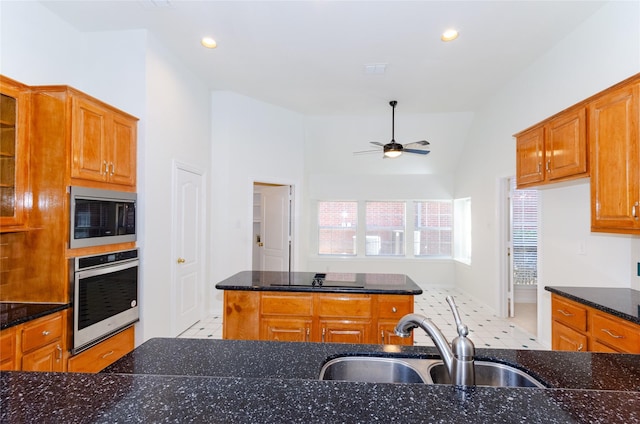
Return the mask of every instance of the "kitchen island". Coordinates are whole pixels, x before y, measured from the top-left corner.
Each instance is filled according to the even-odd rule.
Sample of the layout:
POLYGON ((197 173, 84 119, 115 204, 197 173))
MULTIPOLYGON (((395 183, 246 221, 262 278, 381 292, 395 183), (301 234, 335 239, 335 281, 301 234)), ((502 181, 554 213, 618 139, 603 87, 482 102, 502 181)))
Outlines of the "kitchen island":
POLYGON ((496 361, 525 369, 549 388, 507 388, 477 387, 463 390, 447 385, 368 383, 317 380, 321 367, 328 360, 336 357, 358 355, 427 358, 437 357, 436 348, 411 346, 186 339, 151 339, 98 374, 0 372, 0 422, 105 422, 318 423, 414 422, 473 423, 527 422, 546 423, 640 423, 640 356, 634 355, 597 353, 477 349, 476 359, 496 361))
POLYGON ((414 311, 414 296, 422 293, 420 287, 405 274, 348 273, 280 272, 271 271, 242 271, 218 283, 215 288, 224 290, 223 323, 223 339, 283 341, 398 344, 413 345, 413 337, 403 338, 396 336, 393 330, 399 318, 414 311))

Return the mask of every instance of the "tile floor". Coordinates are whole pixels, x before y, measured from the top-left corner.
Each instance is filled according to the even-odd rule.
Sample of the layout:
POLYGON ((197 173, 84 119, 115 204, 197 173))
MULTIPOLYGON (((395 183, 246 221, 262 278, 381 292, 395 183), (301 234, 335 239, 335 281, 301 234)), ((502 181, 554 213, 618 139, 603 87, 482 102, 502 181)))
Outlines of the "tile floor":
MULTIPOLYGON (((537 341, 536 336, 522 327, 517 325, 511 320, 496 317, 489 309, 458 290, 445 288, 423 288, 423 294, 416 296, 414 312, 429 317, 438 326, 450 342, 457 335, 452 314, 445 299, 449 295, 453 295, 460 312, 462 321, 469 327, 471 339, 477 347, 546 350, 544 346, 537 341)), ((222 338, 222 316, 209 316, 194 325, 178 336, 182 338, 211 338, 218 339, 222 338)), ((414 345, 433 345, 433 341, 422 331, 417 328, 414 332, 414 345)))

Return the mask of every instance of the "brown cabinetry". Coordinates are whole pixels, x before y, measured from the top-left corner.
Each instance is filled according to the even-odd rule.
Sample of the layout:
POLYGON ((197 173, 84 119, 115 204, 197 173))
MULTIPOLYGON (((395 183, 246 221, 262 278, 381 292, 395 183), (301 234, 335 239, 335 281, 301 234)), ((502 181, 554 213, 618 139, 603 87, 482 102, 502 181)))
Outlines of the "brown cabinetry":
POLYGON ((557 350, 588 351, 609 352, 640 353, 640 325, 638 325, 558 295, 554 293, 552 297, 552 349, 557 350))
POLYGON ((588 176, 588 152, 586 140, 586 114, 584 106, 578 106, 567 110, 535 126, 516 135, 516 152, 517 186, 521 188, 574 179, 588 176))
POLYGON ((136 180, 136 119, 120 112, 115 111, 92 99, 80 94, 70 91, 72 108, 71 117, 71 178, 93 181, 135 186, 136 180))
POLYGON ((591 152, 591 227, 593 231, 619 232, 640 234, 640 86, 639 77, 626 83, 612 88, 596 98, 588 104, 589 118, 589 140, 591 152))
POLYGON ((66 312, 58 312, 3 330, 0 334, 0 368, 4 370, 45 371, 65 371, 66 351, 67 346, 66 335, 66 312))
POLYGON ((29 91, 27 86, 0 75, 0 232, 20 231, 27 226, 27 215, 25 205, 28 183, 29 157, 28 139, 29 91))
POLYGON ((280 293, 264 291, 243 291, 225 290, 224 301, 223 338, 231 339, 327 342, 337 343, 412 344, 412 337, 402 338, 391 334, 396 323, 403 315, 413 312, 413 295, 340 294, 336 293, 280 293))
POLYGON ((134 337, 135 339, 134 327, 129 327, 121 332, 86 350, 68 359, 68 372, 84 372, 93 373, 98 372, 110 365, 134 349, 134 337))

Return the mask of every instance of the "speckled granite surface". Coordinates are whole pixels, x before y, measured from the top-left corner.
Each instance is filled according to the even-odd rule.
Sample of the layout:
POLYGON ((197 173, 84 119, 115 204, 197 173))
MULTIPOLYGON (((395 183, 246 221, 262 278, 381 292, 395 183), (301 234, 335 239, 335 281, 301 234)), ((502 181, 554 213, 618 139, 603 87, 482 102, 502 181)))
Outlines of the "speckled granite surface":
POLYGON ((265 271, 242 271, 216 284, 216 289, 229 290, 279 291, 344 293, 396 294, 404 294, 417 295, 422 293, 422 289, 408 276, 401 274, 351 273, 328 273, 322 285, 314 284, 315 272, 287 272, 265 271))
POLYGON ((548 385, 549 389, 478 387, 464 391, 445 385, 352 383, 316 380, 321 367, 327 359, 344 355, 362 355, 418 357, 434 357, 435 349, 430 347, 299 343, 189 339, 151 339, 99 374, 0 373, 0 422, 18 422, 113 423, 117 422, 300 423, 509 423, 640 423, 640 356, 581 352, 522 351, 477 349, 478 359, 491 359, 525 368, 548 385))
POLYGON ((0 302, 0 329, 4 329, 35 319, 69 308, 71 304, 55 303, 28 303, 6 302, 0 302))
POLYGON ((637 324, 640 324, 640 291, 626 288, 608 288, 586 287, 570 287, 546 286, 545 290, 552 292, 567 298, 637 324))

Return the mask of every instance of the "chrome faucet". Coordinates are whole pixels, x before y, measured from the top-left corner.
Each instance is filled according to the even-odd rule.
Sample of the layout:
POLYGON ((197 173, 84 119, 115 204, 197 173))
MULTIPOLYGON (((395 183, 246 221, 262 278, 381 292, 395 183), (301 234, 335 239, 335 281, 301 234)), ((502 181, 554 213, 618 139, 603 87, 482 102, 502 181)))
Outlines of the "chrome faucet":
POLYGON ((462 323, 454 300, 452 296, 447 296, 446 300, 450 307, 454 316, 458 337, 454 338, 450 346, 448 342, 438 327, 428 318, 418 314, 408 314, 401 318, 395 328, 395 332, 398 336, 405 337, 409 337, 412 330, 418 327, 422 328, 431 338, 434 342, 448 371, 452 384, 460 386, 471 386, 475 385, 475 373, 474 362, 475 348, 473 343, 467 336, 469 332, 467 326, 462 323))

